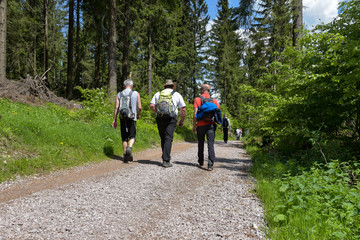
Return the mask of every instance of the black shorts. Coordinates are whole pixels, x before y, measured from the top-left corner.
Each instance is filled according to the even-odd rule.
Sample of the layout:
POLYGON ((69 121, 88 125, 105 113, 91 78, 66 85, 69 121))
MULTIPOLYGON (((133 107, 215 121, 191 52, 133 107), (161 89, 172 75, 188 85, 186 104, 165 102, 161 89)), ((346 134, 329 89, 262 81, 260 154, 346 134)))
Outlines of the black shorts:
POLYGON ((120 119, 121 131, 122 141, 128 141, 131 139, 135 139, 136 137, 136 122, 137 121, 131 120, 120 119))

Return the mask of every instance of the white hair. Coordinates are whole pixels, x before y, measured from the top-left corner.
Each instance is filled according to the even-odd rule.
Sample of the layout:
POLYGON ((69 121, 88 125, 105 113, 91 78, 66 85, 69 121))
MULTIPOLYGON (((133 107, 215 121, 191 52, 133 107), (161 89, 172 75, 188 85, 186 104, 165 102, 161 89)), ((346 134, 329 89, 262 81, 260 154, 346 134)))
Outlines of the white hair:
POLYGON ((133 81, 130 79, 128 79, 124 81, 124 87, 133 86, 133 81))

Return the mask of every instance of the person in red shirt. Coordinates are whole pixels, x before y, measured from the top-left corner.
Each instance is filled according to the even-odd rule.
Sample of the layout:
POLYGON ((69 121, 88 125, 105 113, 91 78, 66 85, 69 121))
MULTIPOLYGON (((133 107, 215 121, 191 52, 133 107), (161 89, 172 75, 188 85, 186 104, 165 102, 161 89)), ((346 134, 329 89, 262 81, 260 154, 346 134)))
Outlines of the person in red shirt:
MULTIPOLYGON (((208 170, 212 172, 215 159, 215 152, 214 147, 215 135, 216 125, 215 121, 211 121, 201 120, 197 121, 197 118, 195 117, 199 107, 202 105, 201 98, 197 97, 194 101, 194 105, 193 128, 193 134, 197 133, 198 143, 198 167, 202 167, 204 163, 204 149, 205 135, 207 139, 208 151, 208 170)), ((201 94, 204 98, 210 98, 210 85, 206 84, 202 84, 200 88, 201 94)), ((217 100, 213 98, 213 101, 219 109, 219 104, 217 100)))

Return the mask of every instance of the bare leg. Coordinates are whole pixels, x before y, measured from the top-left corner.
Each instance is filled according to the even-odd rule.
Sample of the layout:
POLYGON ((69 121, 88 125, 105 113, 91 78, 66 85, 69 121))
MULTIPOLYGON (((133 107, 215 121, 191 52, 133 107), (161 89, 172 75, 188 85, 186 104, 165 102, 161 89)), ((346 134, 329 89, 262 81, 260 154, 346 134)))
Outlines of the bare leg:
POLYGON ((123 148, 124 155, 126 153, 127 143, 128 142, 124 141, 122 142, 123 148))

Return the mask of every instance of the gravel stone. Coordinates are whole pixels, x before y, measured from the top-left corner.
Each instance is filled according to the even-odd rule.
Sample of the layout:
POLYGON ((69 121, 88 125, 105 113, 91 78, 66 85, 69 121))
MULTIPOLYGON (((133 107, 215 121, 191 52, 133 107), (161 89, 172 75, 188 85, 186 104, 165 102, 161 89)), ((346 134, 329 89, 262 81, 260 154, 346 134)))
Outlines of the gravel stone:
MULTIPOLYGON (((41 191, 6 202, 0 203, 0 240, 7 239, 193 239, 265 239, 263 212, 261 203, 254 193, 254 181, 247 170, 251 165, 251 161, 242 148, 240 141, 226 143, 216 142, 215 148, 217 159, 214 166, 214 171, 210 172, 195 166, 197 162, 197 146, 195 142, 184 151, 177 151, 172 153, 172 161, 173 167, 164 169, 160 166, 161 159, 157 158, 147 161, 141 160, 141 156, 122 168, 117 169, 100 177, 84 179, 76 182, 41 191)), ((0 184, 0 189, 10 187, 12 182, 0 184)), ((118 164, 125 164, 119 161, 118 164)))

